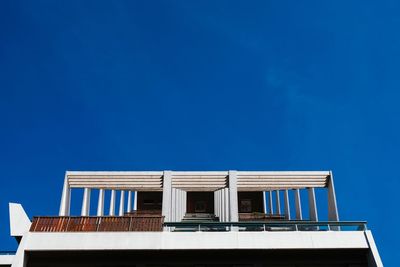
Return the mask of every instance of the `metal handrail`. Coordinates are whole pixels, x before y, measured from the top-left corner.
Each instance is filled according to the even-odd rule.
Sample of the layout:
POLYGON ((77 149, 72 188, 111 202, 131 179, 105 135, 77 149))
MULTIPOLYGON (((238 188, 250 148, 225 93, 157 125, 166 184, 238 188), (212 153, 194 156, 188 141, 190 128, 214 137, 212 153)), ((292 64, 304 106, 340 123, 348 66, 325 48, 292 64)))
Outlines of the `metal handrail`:
POLYGON ((190 226, 199 231, 206 231, 208 230, 215 231, 224 227, 232 229, 233 227, 242 228, 246 228, 251 231, 252 228, 259 227, 265 231, 274 231, 275 228, 280 227, 287 227, 293 229, 293 231, 325 231, 325 226, 327 231, 331 231, 346 230, 345 227, 356 227, 355 230, 358 231, 363 231, 367 229, 366 224, 368 223, 365 221, 322 221, 318 222, 312 221, 290 221, 268 222, 260 222, 256 221, 246 222, 196 222, 190 221, 192 222, 164 222, 164 227, 173 227, 183 229, 188 229, 190 226))

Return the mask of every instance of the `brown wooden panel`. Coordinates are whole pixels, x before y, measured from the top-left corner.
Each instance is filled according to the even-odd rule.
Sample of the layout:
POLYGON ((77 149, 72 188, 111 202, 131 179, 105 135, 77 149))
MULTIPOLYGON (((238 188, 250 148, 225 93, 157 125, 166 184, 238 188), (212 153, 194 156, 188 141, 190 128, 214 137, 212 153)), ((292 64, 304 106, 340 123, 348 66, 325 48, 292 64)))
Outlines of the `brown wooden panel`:
POLYGON ((130 225, 130 221, 131 221, 130 217, 101 217, 100 221, 99 222, 98 231, 129 231, 130 225))
POLYGON ((82 232, 105 231, 162 231, 163 227, 163 216, 156 214, 134 214, 134 215, 123 217, 34 217, 30 230, 32 232, 82 232))

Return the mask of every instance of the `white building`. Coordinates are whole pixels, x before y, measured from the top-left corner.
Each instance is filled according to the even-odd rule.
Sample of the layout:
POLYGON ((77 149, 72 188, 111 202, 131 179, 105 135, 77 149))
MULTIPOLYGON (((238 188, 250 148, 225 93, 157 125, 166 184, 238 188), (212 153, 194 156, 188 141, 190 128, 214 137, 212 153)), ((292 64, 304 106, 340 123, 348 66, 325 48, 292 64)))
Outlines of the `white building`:
POLYGON ((220 171, 198 172, 168 171, 134 172, 86 172, 66 171, 60 206, 59 216, 33 217, 32 223, 20 204, 10 204, 10 222, 11 234, 19 243, 18 249, 14 255, 0 255, 0 266, 153 266, 278 266, 282 267, 319 266, 358 266, 383 266, 370 231, 366 226, 366 222, 351 222, 339 220, 332 171, 283 171, 279 172, 257 171, 220 171), (71 214, 71 190, 83 191, 80 214, 71 214), (318 212, 327 214, 327 218, 319 218, 318 212), (317 201, 317 196, 326 198, 317 201))

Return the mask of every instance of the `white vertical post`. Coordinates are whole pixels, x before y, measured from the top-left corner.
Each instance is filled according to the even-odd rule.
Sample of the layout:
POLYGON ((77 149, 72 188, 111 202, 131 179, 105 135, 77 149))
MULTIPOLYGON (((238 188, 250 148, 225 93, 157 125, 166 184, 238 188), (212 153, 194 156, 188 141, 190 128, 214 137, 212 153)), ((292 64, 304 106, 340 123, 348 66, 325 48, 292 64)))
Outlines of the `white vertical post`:
POLYGON ((278 190, 275 191, 276 195, 276 214, 281 215, 281 211, 280 196, 280 191, 278 190))
POLYGON ((180 189, 177 189, 176 196, 177 202, 176 200, 177 204, 177 208, 176 210, 177 212, 176 221, 178 222, 180 221, 181 209, 181 193, 180 189))
POLYGON ((109 215, 111 216, 115 216, 115 206, 116 192, 115 190, 111 190, 110 204, 109 215))
POLYGON ((138 191, 134 191, 133 207, 133 210, 136 211, 137 211, 137 205, 138 195, 138 191))
POLYGON ((285 190, 284 191, 284 206, 285 218, 286 220, 290 220, 291 219, 290 210, 289 197, 289 193, 287 189, 285 190))
MULTIPOLYGON (((230 203, 229 199, 230 197, 230 193, 228 188, 226 188, 224 189, 225 193, 225 215, 226 221, 229 221, 229 218, 231 218, 230 213, 230 203)), ((237 208, 236 210, 238 210, 237 208)))
POLYGON ((90 197, 91 189, 89 188, 84 188, 83 201, 82 200, 81 216, 89 216, 90 204, 90 197))
POLYGON ((218 216, 220 220, 221 218, 220 219, 219 208, 219 197, 218 190, 214 192, 215 194, 215 195, 216 211, 216 213, 215 211, 217 218, 218 216))
POLYGON ((217 195, 217 191, 214 191, 214 213, 217 218, 218 216, 218 208, 217 195))
POLYGON ((180 190, 180 215, 179 221, 181 221, 183 219, 184 215, 184 191, 182 190, 180 190))
POLYGON ((299 189, 295 189, 295 200, 296 216, 296 220, 302 220, 302 213, 301 204, 300 191, 299 189))
POLYGON ((234 171, 230 170, 228 175, 229 179, 229 207, 230 209, 228 221, 233 222, 238 222, 239 218, 238 213, 238 201, 237 182, 237 171, 234 171))
POLYGON ((270 191, 268 192, 269 200, 269 210, 271 215, 275 214, 274 213, 273 202, 273 197, 272 192, 274 191, 270 191))
POLYGON ((263 206, 264 214, 267 214, 267 210, 266 197, 266 192, 264 191, 262 192, 263 196, 263 206))
POLYGON ((226 222, 225 215, 226 212, 225 207, 225 190, 223 189, 221 189, 220 200, 221 198, 220 210, 221 208, 221 220, 224 222, 226 222))
POLYGON ((185 191, 183 191, 183 201, 184 205, 183 212, 183 216, 185 216, 187 211, 187 192, 185 191))
POLYGON ((339 216, 338 212, 336 199, 335 190, 333 179, 333 174, 331 170, 330 172, 327 183, 328 191, 328 220, 331 221, 339 221, 339 216))
POLYGON ((129 190, 128 192, 127 203, 127 211, 128 213, 132 211, 132 191, 129 190))
POLYGON ((176 220, 176 189, 174 188, 170 189, 172 190, 171 203, 171 221, 175 222, 176 220))
POLYGON ((313 221, 318 221, 318 214, 317 209, 315 196, 315 192, 314 188, 308 188, 308 192, 309 208, 309 212, 310 220, 313 221))
POLYGON ((120 199, 119 212, 119 216, 123 216, 124 214, 124 209, 125 201, 124 194, 125 196, 125 192, 126 191, 122 190, 120 192, 120 199))
POLYGON ((104 216, 104 189, 99 189, 98 203, 97 212, 97 216, 104 216))
POLYGON ((164 171, 163 178, 163 188, 162 207, 162 214, 165 218, 165 222, 171 222, 171 209, 172 191, 171 193, 172 185, 172 172, 170 171, 164 171))
POLYGON ((61 200, 60 204, 59 215, 60 216, 69 216, 70 214, 70 202, 71 190, 69 186, 68 179, 68 172, 66 172, 64 182, 61 200))

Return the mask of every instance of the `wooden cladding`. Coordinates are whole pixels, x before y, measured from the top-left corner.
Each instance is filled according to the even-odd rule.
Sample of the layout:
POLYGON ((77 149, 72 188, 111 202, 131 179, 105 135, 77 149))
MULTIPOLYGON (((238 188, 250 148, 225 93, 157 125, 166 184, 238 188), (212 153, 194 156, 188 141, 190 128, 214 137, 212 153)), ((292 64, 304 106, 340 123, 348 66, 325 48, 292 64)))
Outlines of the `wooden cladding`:
POLYGON ((163 217, 158 215, 134 215, 136 216, 112 217, 114 216, 104 217, 34 217, 30 230, 32 232, 109 232, 117 232, 124 231, 128 232, 135 231, 142 231, 149 232, 147 231, 157 232, 163 230, 163 217))
MULTIPOLYGON (((164 172, 160 171, 137 172, 133 171, 109 172, 84 172, 70 171, 66 173, 69 188, 92 188, 113 190, 150 191, 162 191, 163 187, 164 172)), ((327 187, 328 179, 331 173, 327 171, 237 171, 237 191, 260 191, 309 188, 327 187)), ((171 181, 172 187, 186 191, 215 191, 220 189, 229 187, 229 171, 171 171, 171 181)))

